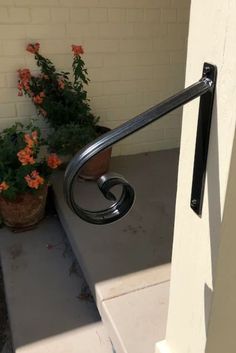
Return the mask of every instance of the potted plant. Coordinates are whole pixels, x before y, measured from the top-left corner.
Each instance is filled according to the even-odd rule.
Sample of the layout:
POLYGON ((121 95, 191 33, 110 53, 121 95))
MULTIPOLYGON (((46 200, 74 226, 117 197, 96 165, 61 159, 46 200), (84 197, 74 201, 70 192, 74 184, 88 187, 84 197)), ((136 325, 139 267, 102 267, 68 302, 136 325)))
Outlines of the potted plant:
MULTIPOLYGON (((40 44, 38 43, 27 45, 27 51, 33 54, 37 64, 40 69, 40 74, 34 75, 27 69, 18 70, 19 77, 18 86, 18 95, 22 96, 24 94, 30 97, 35 106, 38 113, 41 116, 48 122, 51 129, 48 139, 49 147, 52 152, 56 152, 63 156, 72 156, 80 149, 100 135, 110 129, 98 126, 99 118, 92 114, 87 96, 87 92, 84 87, 89 83, 88 73, 82 58, 84 51, 81 45, 72 45, 73 59, 72 65, 73 77, 71 81, 69 77, 69 72, 58 71, 50 60, 39 53, 40 44)), ((94 157, 92 162, 88 162, 87 169, 83 167, 83 175, 89 177, 96 178, 108 170, 111 150, 102 152, 98 157, 94 157), (98 170, 98 165, 103 167, 98 170)))
POLYGON ((1 152, 0 157, 0 214, 4 224, 12 228, 19 229, 24 229, 32 226, 36 224, 43 218, 46 201, 49 177, 52 171, 58 167, 61 162, 56 154, 42 155, 42 151, 44 144, 44 140, 42 139, 40 129, 32 124, 25 126, 19 123, 17 123, 10 128, 3 130, 0 134, 0 148, 1 152))
MULTIPOLYGON (((59 154, 61 158, 65 165, 67 164, 67 161, 83 147, 93 140, 98 136, 110 130, 104 127, 97 126, 95 129, 89 125, 85 126, 75 123, 71 123, 61 127, 53 132, 48 138, 48 142, 50 146, 50 150, 59 154)), ((86 163, 84 167, 80 170, 80 177, 89 180, 93 180, 106 173, 109 168, 109 164, 111 156, 111 148, 110 148, 103 151, 86 163)))

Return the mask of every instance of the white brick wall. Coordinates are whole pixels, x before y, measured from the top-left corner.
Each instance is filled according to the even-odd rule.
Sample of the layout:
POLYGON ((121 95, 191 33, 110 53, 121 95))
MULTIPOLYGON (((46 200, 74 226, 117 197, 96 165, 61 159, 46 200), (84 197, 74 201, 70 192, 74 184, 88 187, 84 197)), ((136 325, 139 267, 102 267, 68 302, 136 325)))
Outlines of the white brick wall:
MULTIPOLYGON (((36 68, 32 55, 26 52, 25 48, 28 43, 38 41, 41 45, 41 52, 51 58, 60 69, 71 70, 71 44, 83 44, 86 53, 84 58, 88 68, 91 81, 88 89, 93 111, 101 117, 101 123, 113 128, 183 87, 185 64, 189 6, 190 0, 36 0, 0 0, 0 129, 9 126, 16 120, 26 121, 35 114, 34 107, 26 97, 17 97, 17 69, 27 67, 35 70, 36 68)), ((119 143, 114 149, 115 154, 125 154, 177 147, 179 143, 181 124, 181 111, 179 110, 162 120, 119 143)))

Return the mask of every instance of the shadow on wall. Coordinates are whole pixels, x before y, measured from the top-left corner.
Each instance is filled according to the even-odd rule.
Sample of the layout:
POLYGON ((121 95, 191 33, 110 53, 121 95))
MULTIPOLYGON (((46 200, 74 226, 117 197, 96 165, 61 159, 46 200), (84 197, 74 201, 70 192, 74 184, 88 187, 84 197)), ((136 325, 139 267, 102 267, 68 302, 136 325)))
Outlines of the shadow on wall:
POLYGON ((212 296, 214 291, 215 269, 218 252, 219 245, 219 241, 221 218, 221 211, 220 188, 220 183, 219 160, 219 154, 218 125, 217 102, 217 91, 216 93, 213 111, 213 117, 211 130, 212 132, 210 138, 209 154, 210 158, 208 162, 207 174, 208 184, 208 195, 209 215, 209 232, 210 240, 211 262, 211 268, 213 291, 206 283, 204 288, 205 318, 205 326, 206 334, 207 336, 208 323, 209 315, 211 307, 212 300, 212 296))

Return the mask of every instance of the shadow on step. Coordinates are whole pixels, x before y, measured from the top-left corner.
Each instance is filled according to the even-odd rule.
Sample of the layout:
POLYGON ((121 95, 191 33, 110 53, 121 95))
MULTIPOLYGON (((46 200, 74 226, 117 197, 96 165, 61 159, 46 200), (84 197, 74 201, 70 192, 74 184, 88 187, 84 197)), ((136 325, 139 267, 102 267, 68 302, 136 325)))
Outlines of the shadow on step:
POLYGON ((81 272, 75 265, 75 260, 57 218, 48 218, 41 222, 38 228, 22 233, 15 234, 4 228, 0 230, 0 237, 1 259, 4 276, 5 287, 14 351, 20 348, 20 352, 46 352, 51 353, 70 352, 83 353, 92 352, 92 346, 97 353, 111 353, 110 342, 104 331, 95 303, 91 302, 90 298, 83 296, 85 283, 81 272))

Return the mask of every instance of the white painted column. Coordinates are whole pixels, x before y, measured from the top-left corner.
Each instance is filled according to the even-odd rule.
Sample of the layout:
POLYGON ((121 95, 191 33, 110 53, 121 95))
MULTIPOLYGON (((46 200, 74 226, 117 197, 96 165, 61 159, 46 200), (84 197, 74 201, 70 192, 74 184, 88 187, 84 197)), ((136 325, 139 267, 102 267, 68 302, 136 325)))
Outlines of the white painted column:
POLYGON ((220 234, 221 238, 217 263, 211 312, 207 337, 206 353, 220 353, 224 352, 231 353, 236 353, 236 339, 235 335, 236 321, 236 206, 236 135, 235 137, 228 183, 225 204, 223 219, 220 234))
MULTIPOLYGON (((222 217, 225 207, 225 199, 235 129, 236 111, 236 0, 192 0, 191 8, 186 77, 186 87, 200 78, 203 62, 207 61, 218 66, 218 78, 209 150, 206 182, 202 218, 198 217, 190 208, 190 200, 195 143, 197 127, 198 101, 191 102, 184 108, 178 182, 171 282, 170 302, 166 336, 166 341, 157 343, 156 352, 167 353, 218 353, 218 349, 214 345, 214 331, 218 325, 216 319, 220 320, 218 304, 220 295, 215 287, 216 278, 216 264, 218 260, 220 245, 226 235, 225 229, 222 225, 222 217), (213 295, 215 298, 212 312, 211 310, 213 295)), ((229 293, 224 293, 221 288, 221 300, 227 302, 229 293)), ((236 343, 233 351, 221 348, 221 352, 231 353, 236 352, 236 343)), ((236 268, 236 257, 231 264, 236 268)), ((225 260, 220 258, 221 264, 225 260)))

